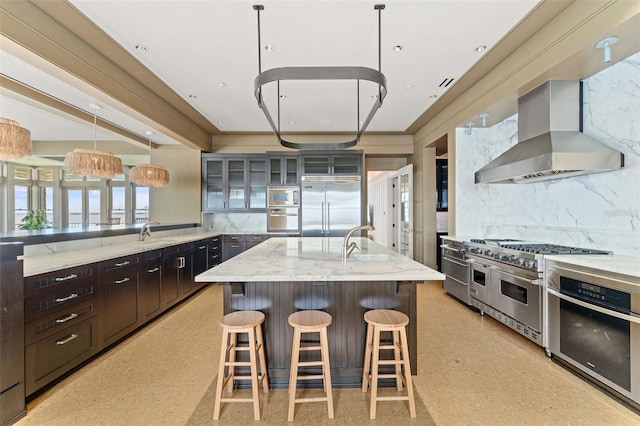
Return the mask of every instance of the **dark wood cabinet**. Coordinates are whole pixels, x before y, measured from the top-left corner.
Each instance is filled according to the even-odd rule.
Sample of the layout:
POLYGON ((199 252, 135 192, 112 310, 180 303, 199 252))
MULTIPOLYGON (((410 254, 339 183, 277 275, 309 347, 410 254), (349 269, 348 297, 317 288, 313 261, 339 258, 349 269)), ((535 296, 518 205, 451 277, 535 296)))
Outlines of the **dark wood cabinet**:
POLYGON ((266 207, 267 164, 265 155, 246 155, 242 157, 213 154, 202 154, 202 208, 204 212, 219 211, 263 211, 266 207))
POLYGON ((225 235, 223 247, 224 254, 223 259, 225 261, 268 239, 268 234, 234 234, 232 235, 225 235))
POLYGON ((347 154, 333 154, 323 153, 307 154, 301 155, 302 169, 302 175, 361 175, 362 171, 362 151, 356 151, 359 153, 347 154))
POLYGON ((24 344, 25 346, 24 328, 20 325, 24 324, 24 296, 23 273, 23 262, 20 258, 23 254, 23 243, 0 243, 0 276, 2 280, 0 287, 0 419, 0 425, 10 424, 26 414, 25 393, 24 344))
POLYGON ((28 277, 24 279, 25 301, 25 321, 24 326, 26 338, 25 345, 26 395, 31 394, 60 377, 97 353, 103 348, 99 330, 98 268, 96 263, 28 277))
POLYGON ((161 250, 156 250, 141 254, 141 260, 139 276, 139 293, 140 313, 142 321, 147 321, 153 318, 162 312, 162 279, 163 259, 161 250))
POLYGON ((162 288, 162 304, 164 308, 171 306, 190 294, 194 291, 193 278, 193 269, 194 247, 194 243, 189 243, 163 249, 163 265, 162 288))
POLYGON ((299 155, 287 155, 271 153, 267 153, 267 177, 268 185, 276 186, 279 185, 299 185, 300 181, 299 176, 299 155))
POLYGON ((113 343, 135 329, 138 325, 140 320, 139 311, 138 290, 139 256, 129 256, 100 263, 100 297, 102 317, 102 333, 103 343, 105 347, 113 343))
POLYGON ((216 236, 209 239, 208 246, 208 254, 207 269, 211 268, 221 263, 223 259, 222 254, 223 240, 223 236, 216 236))

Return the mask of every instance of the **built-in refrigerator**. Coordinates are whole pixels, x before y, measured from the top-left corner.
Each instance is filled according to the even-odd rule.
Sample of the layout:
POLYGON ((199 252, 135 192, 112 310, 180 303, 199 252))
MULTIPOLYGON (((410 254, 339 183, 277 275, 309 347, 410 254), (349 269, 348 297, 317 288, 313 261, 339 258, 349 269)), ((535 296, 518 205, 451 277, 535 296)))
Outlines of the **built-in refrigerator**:
MULTIPOLYGON (((350 229, 361 224, 361 176, 302 176, 301 205, 302 237, 313 236, 336 237, 345 236, 350 229)), ((358 232, 353 235, 358 236, 358 232)))

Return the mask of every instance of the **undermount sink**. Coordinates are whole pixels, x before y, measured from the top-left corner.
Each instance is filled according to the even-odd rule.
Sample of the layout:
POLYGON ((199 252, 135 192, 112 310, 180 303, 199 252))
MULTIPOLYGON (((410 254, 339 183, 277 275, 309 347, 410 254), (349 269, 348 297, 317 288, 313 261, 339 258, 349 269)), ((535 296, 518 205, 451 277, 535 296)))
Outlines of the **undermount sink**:
POLYGON ((350 255, 352 258, 359 261, 369 261, 380 262, 391 261, 395 259, 392 255, 383 253, 358 253, 350 255))

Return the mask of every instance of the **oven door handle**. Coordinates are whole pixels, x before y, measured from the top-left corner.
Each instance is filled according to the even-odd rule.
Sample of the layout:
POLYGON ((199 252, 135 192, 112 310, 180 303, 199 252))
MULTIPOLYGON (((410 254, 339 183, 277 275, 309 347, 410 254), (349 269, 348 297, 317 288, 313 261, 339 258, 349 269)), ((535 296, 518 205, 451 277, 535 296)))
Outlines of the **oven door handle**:
POLYGON ((523 281, 527 282, 533 285, 540 285, 542 284, 540 279, 536 279, 532 280, 506 272, 505 271, 500 269, 496 266, 494 265, 490 265, 489 268, 498 272, 502 274, 504 274, 517 279, 523 281))
POLYGON ((579 300, 566 295, 559 292, 550 288, 546 288, 548 293, 566 301, 575 304, 584 308, 596 311, 600 313, 612 316, 623 320, 640 324, 640 318, 634 316, 621 313, 595 305, 585 302, 579 300))
POLYGON ((464 261, 462 262, 455 260, 454 259, 447 256, 442 256, 443 260, 446 260, 459 266, 465 267, 469 266, 464 261))

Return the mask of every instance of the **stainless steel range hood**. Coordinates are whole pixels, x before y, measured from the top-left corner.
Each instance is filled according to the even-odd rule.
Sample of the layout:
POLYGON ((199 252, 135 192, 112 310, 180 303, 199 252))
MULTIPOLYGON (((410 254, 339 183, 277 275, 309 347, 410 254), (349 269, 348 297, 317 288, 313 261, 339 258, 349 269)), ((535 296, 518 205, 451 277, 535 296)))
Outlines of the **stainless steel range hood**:
POLYGON ((624 167, 624 158, 623 154, 580 132, 580 82, 572 80, 550 80, 518 99, 518 142, 505 152, 475 173, 475 183, 526 183, 614 170, 624 167))

